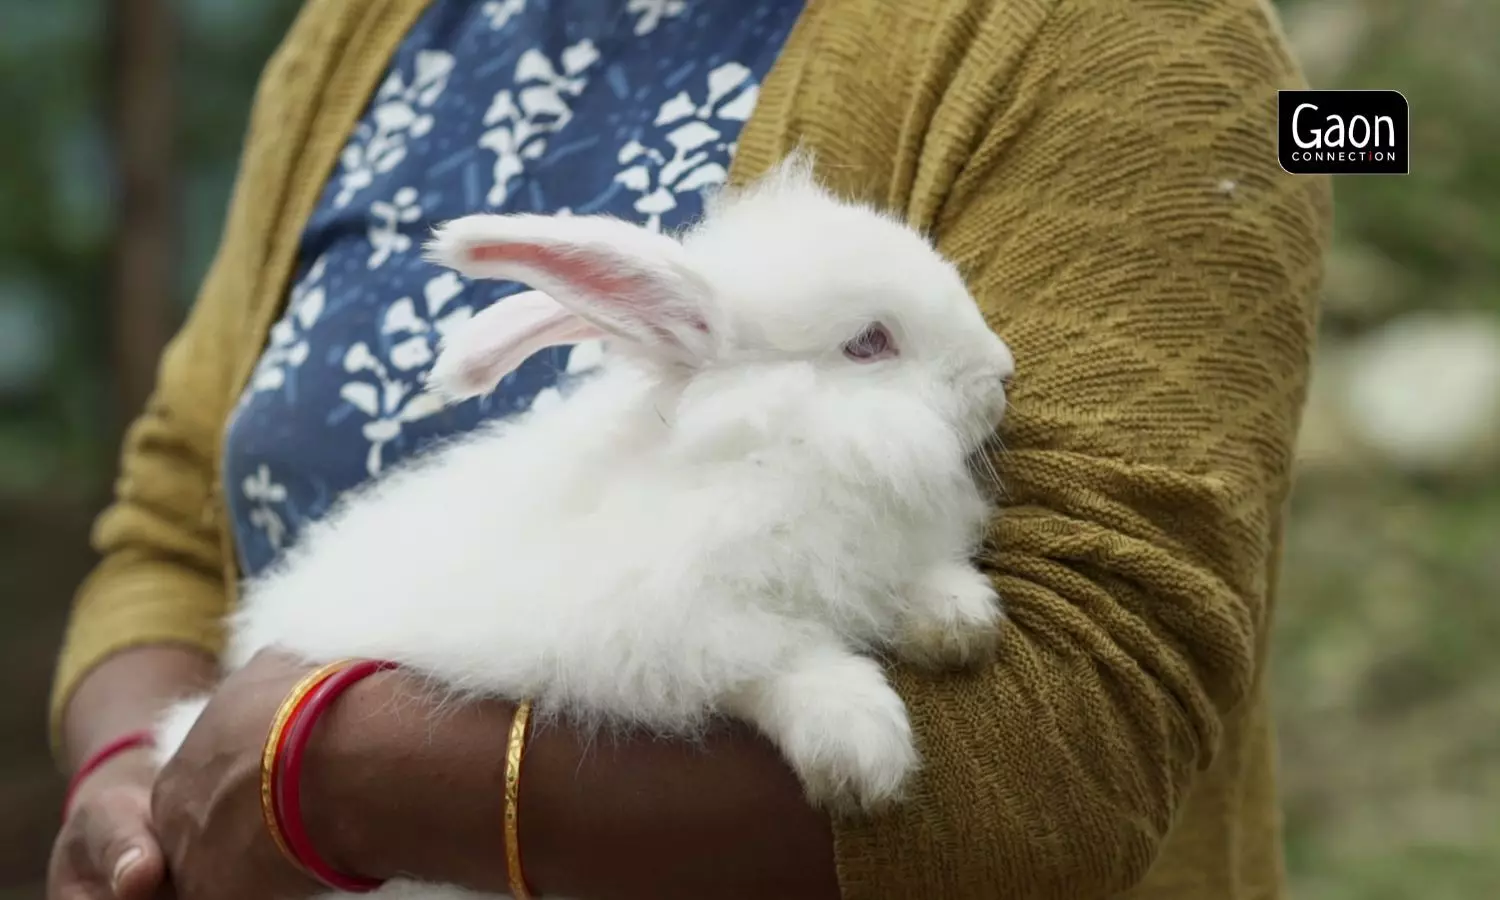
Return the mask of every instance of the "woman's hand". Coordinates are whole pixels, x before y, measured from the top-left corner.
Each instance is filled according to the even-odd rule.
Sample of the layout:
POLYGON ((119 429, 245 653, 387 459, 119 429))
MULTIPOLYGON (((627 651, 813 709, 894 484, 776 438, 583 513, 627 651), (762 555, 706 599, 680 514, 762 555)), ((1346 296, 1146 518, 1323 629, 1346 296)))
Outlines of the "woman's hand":
MULTIPOLYGON (((143 900, 159 893, 165 876, 164 855, 151 818, 151 795, 155 769, 149 751, 140 748, 118 754, 86 776, 78 786, 53 849, 48 872, 48 900, 143 900)), ((120 736, 149 726, 167 700, 196 692, 212 682, 217 667, 210 656, 183 647, 145 645, 118 652, 99 663, 78 685, 62 717, 62 745, 68 765, 75 771, 99 750, 120 736)))
POLYGON ((283 857, 265 827, 260 804, 261 758, 266 735, 279 703, 308 668, 279 654, 262 653, 222 682, 174 758, 161 770, 148 802, 178 900, 263 900, 267 897, 295 898, 320 893, 320 886, 304 876, 283 857))
POLYGON ((151 826, 150 802, 154 769, 146 749, 123 752, 88 775, 78 787, 52 851, 48 873, 47 900, 150 900, 163 884, 164 855, 151 826))

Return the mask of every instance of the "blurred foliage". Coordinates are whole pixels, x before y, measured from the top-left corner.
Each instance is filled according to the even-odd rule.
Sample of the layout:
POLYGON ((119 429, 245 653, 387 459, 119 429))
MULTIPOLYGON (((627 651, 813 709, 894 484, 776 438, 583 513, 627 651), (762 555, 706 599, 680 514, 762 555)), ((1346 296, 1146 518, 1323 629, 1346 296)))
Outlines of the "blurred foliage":
MULTIPOLYGON (((1297 897, 1320 900, 1500 898, 1500 656, 1488 651, 1500 640, 1500 478, 1494 467, 1456 473, 1406 473, 1391 460, 1361 458, 1334 439, 1317 467, 1304 467, 1293 500, 1271 677, 1278 716, 1288 861, 1297 897)), ((1412 174, 1404 177, 1347 177, 1336 179, 1336 248, 1329 259, 1317 383, 1337 355, 1404 317, 1435 312, 1500 324, 1500 123, 1493 98, 1500 87, 1500 5, 1496 0, 1295 0, 1281 3, 1287 29, 1314 88, 1400 89, 1410 104, 1412 174)), ((1319 434, 1340 411, 1338 399, 1309 408, 1306 435, 1319 434)))
POLYGON ((1412 174, 1403 178, 1351 177, 1337 180, 1338 234, 1343 241, 1379 255, 1392 282, 1379 289, 1387 314, 1405 307, 1483 307, 1500 314, 1500 168, 1495 165, 1500 148, 1500 119, 1494 113, 1493 93, 1500 84, 1500 3, 1495 0, 1297 0, 1282 3, 1294 37, 1299 21, 1323 17, 1333 33, 1325 37, 1317 25, 1305 29, 1307 52, 1301 54, 1314 88, 1400 89, 1410 103, 1412 174))
MULTIPOLYGON (((1288 861, 1295 897, 1332 900, 1500 898, 1500 655, 1487 652, 1500 636, 1500 475, 1480 469, 1447 478, 1413 474, 1350 449, 1325 427, 1340 403, 1311 405, 1305 432, 1320 439, 1318 464, 1305 466, 1292 502, 1271 676, 1280 730, 1288 861)), ((105 5, 95 0, 0 0, 0 116, 11 126, 0 146, 0 498, 22 495, 96 499, 112 474, 115 449, 108 441, 107 256, 112 224, 110 156, 103 120, 105 5)), ((1335 354, 1412 311, 1481 311, 1500 322, 1500 122, 1493 99, 1500 90, 1500 0, 1289 0, 1278 3, 1313 87, 1401 89, 1411 104, 1413 173, 1404 177, 1347 177, 1337 180, 1337 245, 1330 257, 1319 372, 1335 354)), ((175 309, 184 310, 215 246, 257 72, 297 6, 296 0, 180 0, 179 208, 184 239, 175 309)), ((52 609, 59 598, 16 596, 8 609, 52 609)))
MULTIPOLYGON (((10 126, 0 146, 0 496, 46 491, 93 497, 108 480, 115 450, 109 440, 108 259, 113 212, 109 136, 106 122, 107 4, 92 0, 0 0, 0 115, 10 126)), ((260 68, 299 4, 294 0, 180 0, 169 5, 177 14, 181 52, 178 100, 178 211, 182 236, 180 280, 170 308, 184 310, 212 255, 236 165, 252 92, 260 68)))

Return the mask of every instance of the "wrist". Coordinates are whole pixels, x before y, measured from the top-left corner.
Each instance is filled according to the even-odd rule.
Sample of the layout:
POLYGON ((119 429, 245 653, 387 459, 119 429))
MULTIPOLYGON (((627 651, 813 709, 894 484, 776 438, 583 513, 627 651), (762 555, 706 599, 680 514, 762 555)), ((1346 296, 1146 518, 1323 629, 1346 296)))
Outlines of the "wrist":
POLYGON ((146 797, 150 795, 156 772, 156 767, 150 748, 142 747, 120 752, 81 777, 75 776, 72 782, 73 788, 62 809, 65 818, 73 810, 102 793, 114 791, 135 791, 146 797))
POLYGON ((325 853, 310 839, 302 809, 303 768, 311 738, 328 709, 354 684, 375 674, 395 668, 395 663, 375 660, 340 660, 319 667, 305 674, 281 702, 268 733, 262 755, 260 787, 262 818, 283 856, 316 881, 340 893, 365 893, 381 886, 383 880, 364 877, 330 864, 325 853))
POLYGON ((173 645, 145 645, 122 650, 104 659, 80 679, 61 714, 62 742, 60 764, 71 773, 110 741, 135 730, 152 727, 165 705, 213 686, 217 669, 214 660, 202 652, 173 645))
POLYGON ((86 795, 90 783, 100 783, 101 775, 107 785, 112 777, 119 783, 138 783, 149 787, 151 780, 151 750, 154 745, 153 734, 147 730, 136 730, 121 735, 104 743, 83 759, 69 780, 62 806, 63 816, 65 820, 81 795, 86 795))
MULTIPOLYGON (((520 856, 527 883, 536 896, 696 897, 838 897, 828 818, 806 803, 800 784, 772 745, 749 728, 731 725, 713 730, 697 743, 620 735, 618 740, 593 741, 565 725, 534 728, 526 743, 519 790, 520 856)), ((423 678, 398 671, 374 675, 350 689, 328 710, 312 737, 304 768, 303 808, 310 837, 331 865, 369 878, 407 877, 496 894, 509 893, 504 834, 505 757, 515 705, 491 700, 444 702, 423 678)))
POLYGON ((430 684, 399 671, 377 673, 352 686, 322 715, 307 747, 303 765, 302 810, 307 833, 326 861, 340 870, 375 879, 413 877, 501 893, 506 892, 502 824, 504 751, 512 707, 488 701, 434 705, 430 684))
MULTIPOLYGON (((318 717, 303 751, 300 799, 301 822, 319 856, 337 870, 384 881, 396 873, 381 870, 386 861, 374 838, 383 830, 375 819, 387 816, 387 809, 373 801, 381 797, 378 749, 368 743, 376 737, 375 730, 364 727, 366 715, 349 715, 351 709, 358 711, 370 700, 388 693, 387 673, 376 673, 351 686, 318 717)), ((284 765, 287 750, 281 751, 284 765)))

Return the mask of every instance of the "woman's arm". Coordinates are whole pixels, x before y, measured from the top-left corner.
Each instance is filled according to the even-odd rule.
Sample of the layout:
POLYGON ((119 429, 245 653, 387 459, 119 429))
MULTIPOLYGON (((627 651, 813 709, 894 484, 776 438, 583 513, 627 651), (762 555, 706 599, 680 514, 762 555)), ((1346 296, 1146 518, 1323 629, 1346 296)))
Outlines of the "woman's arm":
POLYGON ((74 770, 105 744, 128 733, 153 726, 166 704, 211 686, 217 673, 217 667, 211 655, 200 649, 170 645, 148 645, 120 651, 98 663, 79 683, 62 715, 62 762, 68 771, 74 770))
MULTIPOLYGON (((637 737, 601 738, 589 745, 564 726, 538 729, 528 742, 521 783, 520 836, 524 873, 535 894, 599 900, 739 899, 834 900, 838 897, 828 820, 804 801, 800 785, 772 746, 743 728, 727 724, 697 745, 637 737)), ((311 841, 335 868, 369 877, 405 876, 504 893, 508 885, 503 840, 503 764, 513 706, 498 701, 458 702, 439 708, 430 682, 394 671, 359 682, 334 704, 313 734, 305 769, 303 807, 311 841)), ((317 887, 291 871, 266 835, 259 813, 259 756, 273 710, 306 668, 283 657, 265 652, 227 677, 182 748, 157 781, 154 812, 181 900, 208 900, 311 895, 317 887)))
MULTIPOLYGON (((101 895, 105 890, 117 900, 146 900, 157 891, 165 873, 163 853, 151 826, 149 807, 155 769, 146 750, 134 749, 114 754, 90 772, 75 788, 49 863, 48 897, 57 900, 82 894, 101 895)), ((200 651, 174 646, 145 646, 119 652, 100 663, 80 682, 62 718, 62 766, 71 773, 116 739, 151 725, 164 702, 207 683, 214 673, 213 659, 200 651)))
MULTIPOLYGON (((934 172, 955 158, 963 163, 927 206, 940 247, 958 263, 993 327, 1009 341, 1018 364, 998 467, 1005 500, 980 557, 1006 606, 1007 622, 996 664, 972 678, 942 679, 900 669, 892 675, 910 709, 925 763, 909 802, 880 817, 835 822, 836 856, 845 900, 924 896, 979 900, 1000 894, 1016 900, 1269 892, 1279 875, 1267 714, 1262 684, 1283 512, 1314 337, 1322 257, 1332 229, 1329 179, 1287 175, 1276 161, 1276 91, 1305 87, 1261 0, 1056 0, 1013 71, 994 72, 982 47, 1001 40, 1008 21, 987 18, 947 91, 943 117, 985 109, 987 127, 935 129, 923 139, 934 172), (941 137, 957 131, 963 154, 941 137)), ((984 5, 1006 12, 1037 5, 1003 1, 984 5)))
MULTIPOLYGON (((71 774, 113 740, 153 725, 164 704, 206 687, 213 679, 225 599, 217 532, 209 515, 216 430, 204 418, 212 415, 213 397, 203 395, 203 315, 197 315, 179 334, 164 359, 156 393, 128 434, 114 500, 94 524, 93 545, 103 558, 78 591, 57 665, 51 707, 50 736, 59 767, 71 774)), ((157 890, 163 874, 163 857, 148 812, 155 770, 147 753, 136 750, 116 755, 90 773, 78 787, 55 840, 48 875, 48 897, 57 900, 82 894, 144 900, 157 890)))
MULTIPOLYGON (((521 847, 525 877, 536 895, 611 900, 643 898, 838 898, 828 820, 805 801, 799 783, 771 744, 745 728, 726 724, 696 745, 638 737, 600 738, 588 746, 566 726, 536 730, 527 743, 520 806, 521 847)), ((501 828, 503 760, 513 705, 488 701, 456 706, 433 717, 431 688, 405 674, 393 673, 370 679, 341 698, 320 728, 308 774, 311 832, 324 838, 331 858, 349 870, 386 878, 401 874, 505 892, 506 878, 501 828)))
MULTIPOLYGON (((209 514, 213 475, 215 394, 207 393, 206 315, 196 312, 165 353, 154 394, 127 434, 114 500, 94 524, 93 545, 103 558, 77 592, 57 665, 50 712, 50 737, 59 766, 70 774, 113 740, 153 725, 164 704, 207 686, 213 679, 225 599, 218 533, 209 514)), ((119 754, 90 773, 78 787, 54 844, 47 882, 52 900, 107 891, 120 900, 143 900, 158 889, 164 857, 151 828, 149 805, 154 769, 147 753, 137 750, 119 754)))
MULTIPOLYGON (((226 394, 216 390, 223 357, 213 351, 215 317, 200 304, 164 354, 154 393, 127 433, 113 501, 95 522, 91 543, 102 559, 77 591, 57 665, 50 708, 50 738, 59 766, 70 774, 113 740, 153 725, 164 704, 211 684, 226 598, 218 529, 213 512, 214 457, 226 394)), ((136 750, 116 755, 90 773, 78 787, 55 840, 48 875, 48 896, 54 900, 86 895, 145 900, 159 889, 164 859, 148 814, 154 770, 148 753, 136 750)))
MULTIPOLYGON (((221 367, 210 358, 211 317, 199 307, 165 353, 154 394, 127 434, 114 500, 95 522, 92 545, 102 558, 75 597, 54 680, 49 723, 52 746, 60 767, 70 774, 114 739, 152 726, 164 705, 212 683, 226 597, 218 536, 212 511, 216 409, 223 409, 209 373, 221 367)), ((111 894, 119 900, 144 900, 159 888, 164 859, 148 814, 154 769, 147 753, 137 750, 116 755, 82 781, 54 842, 48 877, 49 898, 111 894)))

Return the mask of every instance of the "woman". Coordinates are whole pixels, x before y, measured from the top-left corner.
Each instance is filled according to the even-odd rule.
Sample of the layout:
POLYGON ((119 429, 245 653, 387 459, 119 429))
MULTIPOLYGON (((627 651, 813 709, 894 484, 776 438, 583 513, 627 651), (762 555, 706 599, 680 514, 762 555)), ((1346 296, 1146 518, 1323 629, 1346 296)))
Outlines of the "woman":
MULTIPOLYGON (((892 673, 912 712, 926 766, 909 801, 878 816, 828 819, 807 805, 777 754, 749 730, 726 728, 699 747, 640 741, 584 749, 567 731, 543 731, 528 750, 521 810, 524 874, 539 897, 1019 898, 1280 896, 1281 871, 1263 665, 1290 457, 1303 396, 1330 205, 1327 180, 1286 176, 1275 162, 1275 90, 1303 86, 1267 5, 1259 0, 960 0, 554 1, 310 0, 264 76, 222 245, 196 306, 163 360, 156 394, 127 441, 117 499, 97 524, 102 563, 81 589, 59 667, 54 706, 57 747, 69 768, 150 719, 162 702, 208 681, 234 582, 264 566, 340 493, 440 436, 545 399, 558 371, 588 367, 589 347, 533 359, 494 399, 439 413, 411 398, 442 328, 516 288, 461 284, 420 262, 416 246, 432 222, 476 210, 611 212, 671 229, 698 213, 702 186, 753 178, 801 141, 836 188, 900 211, 954 259, 1019 362, 999 466, 1007 491, 983 558, 1010 616, 998 663, 970 677, 892 673)), ((283 861, 260 822, 259 751, 276 704, 305 670, 269 653, 227 680, 178 757, 155 784, 139 750, 117 754, 82 780, 53 854, 50 897, 148 900, 169 871, 179 900, 310 896, 320 888, 283 861)), ((503 892, 499 786, 511 705, 479 703, 434 716, 419 684, 386 672, 340 698, 311 745, 305 803, 314 842, 336 867, 376 879, 400 873, 503 892)))

